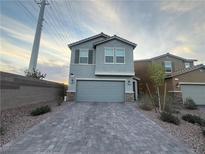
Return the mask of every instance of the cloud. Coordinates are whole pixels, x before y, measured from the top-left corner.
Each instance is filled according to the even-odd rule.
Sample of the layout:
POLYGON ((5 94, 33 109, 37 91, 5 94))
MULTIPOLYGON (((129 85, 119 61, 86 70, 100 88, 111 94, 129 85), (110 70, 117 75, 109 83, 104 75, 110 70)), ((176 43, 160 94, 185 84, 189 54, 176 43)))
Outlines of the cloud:
POLYGON ((194 53, 193 49, 191 47, 183 46, 179 46, 177 47, 172 50, 174 54, 179 55, 183 55, 181 56, 186 55, 188 55, 186 54, 190 55, 194 53))
MULTIPOLYGON (((103 32, 109 35, 115 34, 138 44, 134 51, 134 59, 140 59, 153 57, 168 52, 170 52, 182 57, 198 59, 200 62, 204 62, 205 56, 204 52, 205 46, 205 18, 204 14, 205 4, 203 1, 156 1, 158 2, 150 1, 96 1, 70 1, 71 8, 67 8, 64 0, 62 1, 52 1, 50 4, 54 9, 52 21, 48 13, 52 11, 50 6, 46 7, 45 14, 45 18, 48 23, 44 23, 41 40, 38 62, 39 69, 41 69, 48 74, 47 79, 62 81, 67 80, 70 56, 70 52, 67 46, 68 42, 59 38, 64 37, 69 38, 72 42, 103 32), (55 29, 60 35, 60 36, 55 35, 55 29), (55 17, 60 15, 59 20, 55 17), (60 20, 62 20, 64 24, 61 24, 60 20), (54 23, 55 27, 51 28, 54 23)), ((2 61, 4 68, 10 71, 21 70, 22 73, 24 68, 27 68, 32 47, 33 39, 36 25, 26 25, 28 24, 25 20, 20 21, 16 16, 20 16, 24 12, 19 9, 19 14, 12 14, 12 8, 5 16, 5 12, 0 15, 3 22, 1 23, 0 28, 3 35, 1 41, 3 45, 1 51, 3 56, 2 61)))
POLYGON ((202 4, 201 3, 200 1, 189 1, 179 0, 177 1, 165 1, 161 2, 160 7, 161 10, 166 12, 177 13, 183 13, 191 11, 194 9, 198 9, 196 8, 198 7, 202 4))
POLYGON ((30 56, 28 53, 28 49, 27 51, 26 49, 19 46, 17 46, 8 42, 9 41, 3 40, 1 38, 0 42, 1 40, 2 48, 0 53, 2 53, 0 54, 11 58, 17 59, 21 61, 27 61, 30 56))
POLYGON ((18 65, 14 65, 14 63, 12 61, 8 60, 8 61, 4 59, 1 57, 0 60, 0 71, 9 72, 15 73, 18 74, 23 74, 22 69, 23 68, 18 65))
POLYGON ((50 81, 55 81, 67 84, 68 82, 68 65, 64 65, 60 66, 58 65, 54 65, 50 66, 52 65, 43 64, 39 64, 38 67, 38 68, 42 73, 46 73, 47 75, 45 79, 52 80, 50 81))
MULTIPOLYGON (((3 20, 3 21, 0 26, 0 29, 3 35, 2 34, 1 43, 1 65, 0 70, 2 71, 6 71, 20 74, 24 74, 24 70, 28 68, 28 66, 30 58, 34 34, 34 30, 30 27, 14 19, 7 16, 0 14, 2 15, 0 15, 3 20)), ((66 65, 68 66, 69 65, 70 55, 69 50, 66 43, 62 43, 61 46, 57 46, 54 41, 53 37, 51 37, 47 33, 43 32, 41 40, 41 46, 40 44, 38 63, 37 67, 44 65, 45 65, 49 66, 46 68, 51 69, 51 67, 55 67, 60 69, 66 65)), ((53 71, 52 73, 46 73, 49 75, 46 77, 53 79, 53 76, 56 76, 53 71)), ((61 80, 60 81, 66 80, 65 76, 61 75, 61 80), (63 76, 64 78, 63 80, 62 78, 63 76)), ((45 72, 49 72, 49 70, 44 70, 45 72)), ((64 72, 64 74, 66 74, 67 75, 68 74, 64 72)))
MULTIPOLYGON (((11 37, 25 42, 30 43, 30 45, 31 47, 34 39, 34 30, 30 27, 27 26, 12 18, 8 17, 4 15, 0 15, 3 21, 1 27, 0 25, 0 30, 3 31, 7 32, 7 34, 11 36, 11 37), (14 25, 16 26, 13 26, 14 25)), ((65 54, 67 52, 63 52, 67 50, 68 50, 66 42, 61 44, 61 46, 56 45, 53 38, 48 34, 43 31, 42 30, 42 35, 40 47, 45 48, 54 52, 57 52, 61 54, 65 54)))

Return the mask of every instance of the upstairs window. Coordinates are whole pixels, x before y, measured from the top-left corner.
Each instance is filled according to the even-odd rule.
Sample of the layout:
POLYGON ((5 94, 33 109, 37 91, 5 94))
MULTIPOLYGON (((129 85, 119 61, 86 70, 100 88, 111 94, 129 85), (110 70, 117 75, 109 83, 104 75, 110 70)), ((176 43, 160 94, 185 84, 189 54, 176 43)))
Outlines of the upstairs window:
POLYGON ((114 49, 112 48, 105 48, 105 63, 114 63, 114 49))
POLYGON ((115 52, 116 63, 120 64, 124 64, 125 62, 125 50, 123 49, 117 48, 116 47, 115 52))
POLYGON ((165 61, 164 63, 165 73, 172 73, 172 62, 170 61, 165 61))
POLYGON ((88 50, 85 49, 81 49, 79 55, 79 63, 82 64, 88 64, 88 50))
POLYGON ((185 68, 190 68, 190 63, 189 62, 185 62, 185 68))

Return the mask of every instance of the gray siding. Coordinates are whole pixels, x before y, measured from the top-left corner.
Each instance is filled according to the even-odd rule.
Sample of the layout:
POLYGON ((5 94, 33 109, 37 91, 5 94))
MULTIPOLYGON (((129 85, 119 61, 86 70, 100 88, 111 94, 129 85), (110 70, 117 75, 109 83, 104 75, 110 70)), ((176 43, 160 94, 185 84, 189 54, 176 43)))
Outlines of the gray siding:
MULTIPOLYGON (((81 44, 71 47, 71 64, 73 64, 75 59, 75 50, 78 49, 90 49, 94 50, 93 47, 93 43, 99 41, 104 40, 104 37, 101 37, 94 39, 87 42, 85 42, 81 44)), ((93 56, 94 60, 94 64, 95 62, 95 51, 93 56)))
POLYGON ((134 71, 133 54, 133 47, 127 44, 117 40, 113 40, 99 45, 96 48, 96 63, 95 74, 103 74, 107 75, 108 74, 112 75, 119 74, 125 75, 126 74, 130 74, 134 75, 134 71), (125 50, 125 64, 105 64, 104 61, 104 51, 105 47, 115 47, 124 48, 125 50))
POLYGON ((76 88, 77 80, 82 78, 86 79, 90 79, 92 80, 96 79, 101 80, 99 79, 121 80, 125 81, 125 84, 124 93, 133 93, 132 85, 128 85, 128 80, 132 82, 132 75, 134 75, 133 51, 133 47, 127 44, 120 41, 114 40, 111 41, 100 45, 95 48, 97 49, 93 49, 93 43, 101 40, 105 38, 102 38, 104 37, 96 39, 71 47, 71 56, 70 73, 73 73, 75 77, 74 78, 74 82, 71 82, 71 78, 69 79, 69 83, 68 92, 76 92, 76 88), (104 64, 104 47, 116 47, 125 48, 125 64, 104 64), (74 64, 75 54, 75 50, 77 49, 81 49, 81 48, 94 50, 94 54, 93 56, 94 60, 94 64, 74 64), (103 75, 98 75, 94 74, 97 72, 102 73, 106 73, 103 75), (116 74, 117 72, 117 76, 115 76, 116 74))

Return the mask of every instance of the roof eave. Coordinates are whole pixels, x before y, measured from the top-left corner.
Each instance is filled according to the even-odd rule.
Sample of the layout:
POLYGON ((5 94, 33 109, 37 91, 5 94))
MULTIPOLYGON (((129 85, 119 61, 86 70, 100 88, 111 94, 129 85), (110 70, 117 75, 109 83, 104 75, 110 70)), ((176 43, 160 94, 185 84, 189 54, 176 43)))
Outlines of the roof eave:
POLYGON ((193 70, 188 70, 184 72, 182 72, 178 74, 174 74, 170 76, 165 77, 165 79, 171 78, 174 77, 179 76, 183 74, 191 72, 201 68, 205 68, 205 65, 202 64, 197 67, 192 69, 193 70))
POLYGON ((111 37, 108 39, 98 42, 94 44, 94 48, 96 48, 96 46, 97 46, 104 43, 112 40, 115 39, 119 40, 132 46, 133 46, 133 50, 137 45, 137 44, 131 42, 120 38, 115 36, 114 36, 112 37, 111 37))
POLYGON ((165 56, 170 56, 174 57, 178 59, 180 59, 184 61, 190 61, 188 62, 198 61, 195 59, 186 59, 182 57, 181 57, 171 54, 168 52, 169 53, 162 54, 162 55, 151 58, 150 57, 151 60, 158 59, 165 56))
POLYGON ((107 38, 111 37, 110 36, 106 34, 102 33, 96 35, 80 40, 73 43, 68 44, 68 47, 71 48, 73 46, 86 42, 93 39, 97 38, 101 36, 107 38))

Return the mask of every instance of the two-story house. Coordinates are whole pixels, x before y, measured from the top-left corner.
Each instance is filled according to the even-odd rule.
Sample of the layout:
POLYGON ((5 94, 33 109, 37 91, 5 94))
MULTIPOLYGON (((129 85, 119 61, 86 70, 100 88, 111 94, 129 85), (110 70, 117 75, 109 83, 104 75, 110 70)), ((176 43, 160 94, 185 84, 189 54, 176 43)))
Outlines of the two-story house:
POLYGON ((182 101, 182 97, 184 99, 188 97, 192 97, 196 102, 198 104, 205 104, 204 102, 205 96, 205 66, 203 65, 194 65, 194 61, 197 61, 194 59, 188 59, 184 58, 168 53, 162 55, 148 59, 141 60, 137 60, 134 62, 135 68, 135 75, 141 79, 139 82, 139 89, 140 93, 148 93, 148 86, 150 90, 153 94, 155 92, 153 84, 150 79, 149 70, 149 65, 156 63, 160 64, 164 67, 165 73, 166 74, 165 81, 167 85, 167 92, 173 96, 178 101, 182 101))
POLYGON ((72 101, 83 102, 128 102, 132 101, 137 98, 137 79, 135 76, 134 70, 133 51, 136 46, 136 44, 115 35, 111 37, 103 33, 72 43, 68 45, 71 51, 70 70, 69 80, 69 84, 67 92, 67 96, 68 100, 72 101))

